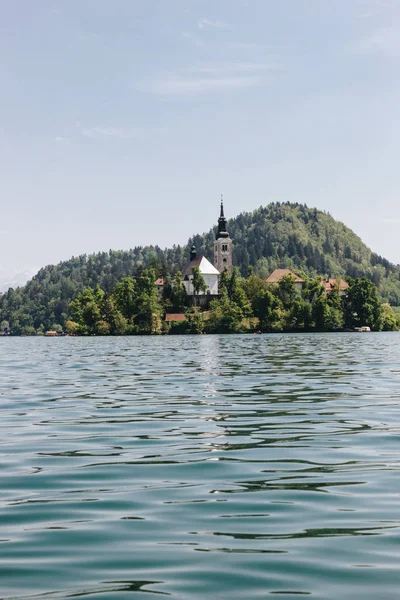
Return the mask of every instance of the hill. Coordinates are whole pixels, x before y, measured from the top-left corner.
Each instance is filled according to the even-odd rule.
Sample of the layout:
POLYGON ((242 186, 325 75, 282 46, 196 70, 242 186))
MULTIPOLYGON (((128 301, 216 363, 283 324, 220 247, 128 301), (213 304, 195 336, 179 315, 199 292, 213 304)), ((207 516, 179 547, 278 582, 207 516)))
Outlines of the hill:
MULTIPOLYGON (((353 231, 327 213, 295 203, 273 203, 249 213, 243 213, 228 221, 228 229, 234 244, 233 261, 243 276, 247 275, 250 266, 260 276, 265 277, 276 267, 288 267, 312 276, 319 275, 346 277, 367 277, 377 285, 382 299, 395 306, 400 306, 400 268, 372 252, 353 231)), ((68 314, 69 301, 86 286, 95 287, 98 283, 102 289, 109 293, 117 281, 126 276, 135 275, 139 267, 155 266, 160 275, 172 274, 181 269, 188 259, 190 245, 195 244, 198 254, 203 254, 212 261, 216 226, 207 233, 189 238, 187 246, 175 246, 164 250, 157 246, 136 247, 128 251, 118 250, 74 257, 69 260, 42 268, 24 287, 10 290, 0 296, 0 321, 8 321, 15 329, 50 328, 55 324, 63 324, 68 314)))

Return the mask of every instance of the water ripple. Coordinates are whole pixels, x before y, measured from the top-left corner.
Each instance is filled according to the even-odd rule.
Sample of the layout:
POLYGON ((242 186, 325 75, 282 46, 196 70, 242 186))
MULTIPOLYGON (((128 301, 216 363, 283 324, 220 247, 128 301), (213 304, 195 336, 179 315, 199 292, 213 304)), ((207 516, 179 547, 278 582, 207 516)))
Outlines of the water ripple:
POLYGON ((311 595, 318 598, 397 599, 400 582, 399 560, 400 522, 398 513, 400 362, 400 335, 388 333, 239 336, 195 336, 148 338, 12 338, 0 340, 0 563, 1 599, 51 600, 74 597, 127 598, 133 593, 196 600, 207 597, 219 600, 311 595))

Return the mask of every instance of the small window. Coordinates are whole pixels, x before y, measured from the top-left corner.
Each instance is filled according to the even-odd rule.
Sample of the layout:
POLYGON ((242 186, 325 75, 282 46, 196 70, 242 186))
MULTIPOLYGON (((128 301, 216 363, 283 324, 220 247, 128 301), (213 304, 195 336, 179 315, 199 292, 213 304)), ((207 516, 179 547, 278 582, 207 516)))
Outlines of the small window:
POLYGON ((227 259, 225 258, 223 258, 223 262, 226 263, 227 261, 227 259))
POLYGON ((225 252, 229 249, 228 248, 226 244, 223 244, 222 247, 222 251, 225 252))

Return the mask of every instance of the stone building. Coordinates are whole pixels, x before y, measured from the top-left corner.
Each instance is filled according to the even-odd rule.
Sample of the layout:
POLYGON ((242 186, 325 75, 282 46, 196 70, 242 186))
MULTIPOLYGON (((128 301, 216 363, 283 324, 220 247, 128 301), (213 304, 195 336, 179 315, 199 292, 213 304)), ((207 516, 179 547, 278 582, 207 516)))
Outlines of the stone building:
POLYGON ((230 274, 232 271, 232 241, 227 230, 226 219, 224 215, 223 199, 221 196, 220 216, 218 220, 218 228, 214 245, 214 265, 220 274, 226 269, 230 274))

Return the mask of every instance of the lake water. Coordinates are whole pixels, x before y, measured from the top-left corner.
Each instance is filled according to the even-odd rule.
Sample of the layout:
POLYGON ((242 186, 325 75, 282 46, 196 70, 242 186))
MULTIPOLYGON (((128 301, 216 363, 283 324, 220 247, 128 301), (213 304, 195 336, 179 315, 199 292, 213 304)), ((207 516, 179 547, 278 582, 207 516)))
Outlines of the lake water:
POLYGON ((191 600, 297 599, 304 594, 320 599, 398 599, 400 593, 400 333, 337 334, 91 338, 2 338, 0 342, 0 598, 50 599, 73 598, 131 599, 134 592, 144 599, 167 597, 191 600))

